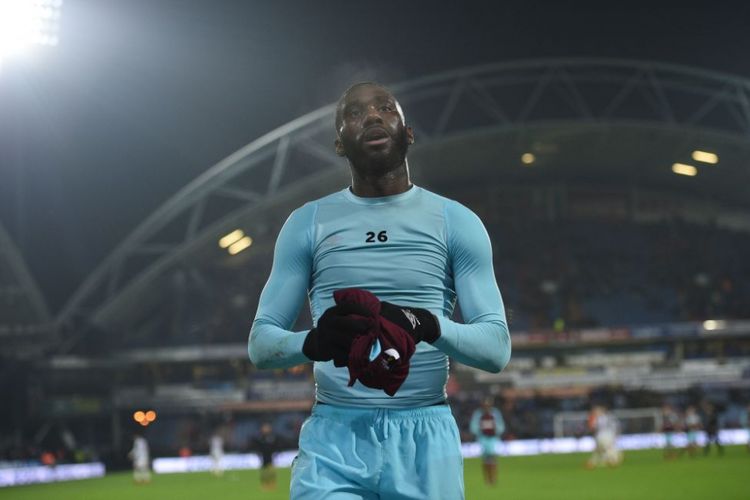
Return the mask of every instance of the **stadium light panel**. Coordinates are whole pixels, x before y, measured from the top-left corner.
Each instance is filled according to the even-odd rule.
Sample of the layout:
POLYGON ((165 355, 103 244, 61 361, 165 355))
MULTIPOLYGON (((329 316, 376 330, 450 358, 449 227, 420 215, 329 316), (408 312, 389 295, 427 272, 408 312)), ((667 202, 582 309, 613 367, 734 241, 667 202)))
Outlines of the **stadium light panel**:
POLYGON ((39 45, 54 46, 58 44, 57 30, 61 13, 63 0, 0 0, 0 61, 7 56, 23 52, 32 45, 39 45))
POLYGON ((692 151, 692 157, 694 161, 711 164, 717 164, 719 159, 717 154, 709 152, 698 150, 692 151))
POLYGON ((703 322, 703 326, 704 330, 711 331, 719 329, 722 329, 726 327, 726 321, 722 320, 707 320, 703 322))
POLYGON ((536 159, 534 154, 530 153, 526 152, 528 153, 524 153, 521 157, 521 161, 526 165, 530 165, 534 163, 535 159, 536 159))
POLYGON ((237 229, 229 233, 222 237, 219 241, 219 246, 222 248, 227 248, 244 237, 244 231, 240 229, 237 229))
POLYGON ((150 410, 145 413, 145 418, 148 422, 152 422, 155 421, 157 416, 155 411, 151 410, 150 410))
POLYGON ((136 422, 141 423, 146 419, 146 414, 142 411, 137 411, 133 414, 133 418, 136 422))
POLYGON ((253 241, 251 237, 245 236, 228 247, 228 251, 230 255, 235 255, 242 251, 251 246, 253 241))
POLYGON ((693 176, 697 175, 697 168, 691 165, 679 163, 673 163, 672 170, 675 174, 687 176, 693 176))

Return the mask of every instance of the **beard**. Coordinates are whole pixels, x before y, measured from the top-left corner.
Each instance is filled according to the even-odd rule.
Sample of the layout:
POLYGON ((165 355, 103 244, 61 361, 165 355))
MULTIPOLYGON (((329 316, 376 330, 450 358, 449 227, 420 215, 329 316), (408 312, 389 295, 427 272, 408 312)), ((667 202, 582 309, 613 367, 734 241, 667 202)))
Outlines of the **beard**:
POLYGON ((391 140, 386 148, 369 150, 359 141, 343 141, 345 154, 351 165, 364 176, 381 176, 400 167, 405 161, 409 147, 407 134, 405 128, 401 128, 397 133, 391 136, 391 140))

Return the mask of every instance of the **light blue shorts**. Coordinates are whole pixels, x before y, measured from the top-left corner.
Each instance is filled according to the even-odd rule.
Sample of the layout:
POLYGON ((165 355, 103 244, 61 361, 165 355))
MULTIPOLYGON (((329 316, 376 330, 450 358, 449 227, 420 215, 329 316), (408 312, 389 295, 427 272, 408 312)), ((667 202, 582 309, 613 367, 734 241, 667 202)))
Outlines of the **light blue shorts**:
POLYGON ((299 446, 300 450, 292 465, 291 500, 353 500, 357 499, 410 500, 460 500, 464 499, 463 462, 457 425, 448 405, 431 406, 413 409, 365 409, 316 404, 301 429, 299 446))
POLYGON ((665 439, 665 444, 667 448, 675 447, 674 446, 674 432, 669 431, 664 433, 665 439))
POLYGON ((481 455, 484 463, 495 463, 497 438, 495 437, 483 436, 479 436, 478 441, 481 447, 481 455))
POLYGON ((694 430, 690 430, 686 433, 688 445, 697 445, 698 432, 694 430))

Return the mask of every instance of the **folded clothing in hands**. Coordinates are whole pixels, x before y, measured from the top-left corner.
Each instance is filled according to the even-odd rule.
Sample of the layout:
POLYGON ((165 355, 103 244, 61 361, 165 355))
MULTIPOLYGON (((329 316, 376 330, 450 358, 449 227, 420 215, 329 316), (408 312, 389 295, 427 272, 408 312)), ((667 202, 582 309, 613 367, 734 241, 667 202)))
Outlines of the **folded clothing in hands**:
POLYGON ((349 387, 358 379, 364 386, 384 390, 390 397, 396 394, 408 375, 410 360, 415 351, 415 341, 409 333, 399 326, 380 315, 381 302, 373 293, 361 289, 351 288, 334 291, 334 299, 337 305, 356 307, 358 313, 351 315, 371 319, 368 322, 369 328, 357 334, 352 342, 348 358, 348 367, 350 376, 349 387))

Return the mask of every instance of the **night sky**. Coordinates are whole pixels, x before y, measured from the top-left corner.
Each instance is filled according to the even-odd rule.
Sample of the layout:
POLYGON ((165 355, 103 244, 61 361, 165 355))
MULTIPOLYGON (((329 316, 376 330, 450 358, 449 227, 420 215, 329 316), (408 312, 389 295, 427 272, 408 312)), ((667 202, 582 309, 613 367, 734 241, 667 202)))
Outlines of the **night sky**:
POLYGON ((155 208, 216 162, 266 132, 335 99, 353 81, 369 78, 391 83, 462 66, 527 58, 598 56, 673 62, 750 77, 750 2, 490 2, 344 1, 316 0, 296 1, 64 0, 58 46, 4 62, 0 70, 0 220, 17 243, 53 312, 57 311, 89 272, 155 208))

